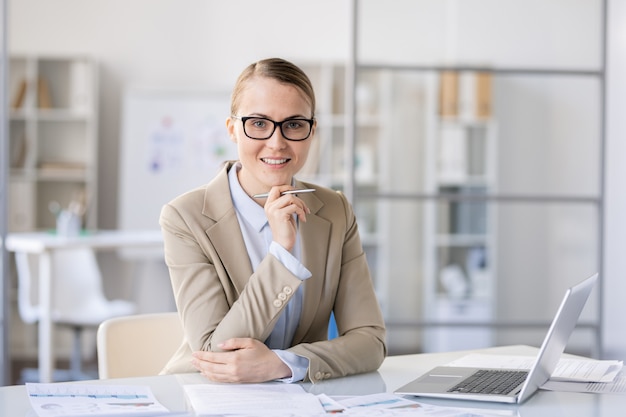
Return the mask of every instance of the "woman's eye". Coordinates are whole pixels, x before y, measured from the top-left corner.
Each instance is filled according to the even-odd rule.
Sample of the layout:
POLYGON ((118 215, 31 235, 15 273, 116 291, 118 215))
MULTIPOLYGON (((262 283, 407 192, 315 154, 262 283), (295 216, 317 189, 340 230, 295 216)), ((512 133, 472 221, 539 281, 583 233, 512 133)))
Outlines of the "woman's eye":
POLYGON ((261 119, 257 119, 253 121, 253 125, 257 128, 263 128, 266 126, 267 122, 261 119))

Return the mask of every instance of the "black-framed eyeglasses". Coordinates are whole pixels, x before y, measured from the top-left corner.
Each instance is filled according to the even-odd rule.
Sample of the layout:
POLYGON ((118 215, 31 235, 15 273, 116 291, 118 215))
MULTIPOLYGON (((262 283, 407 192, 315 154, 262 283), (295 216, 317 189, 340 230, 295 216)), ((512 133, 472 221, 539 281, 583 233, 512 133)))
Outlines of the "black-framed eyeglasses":
POLYGON ((274 134, 276 127, 279 127, 282 135, 286 139, 292 141, 301 141, 307 139, 310 135, 313 127, 314 119, 300 118, 291 118, 278 122, 267 118, 254 116, 236 116, 231 116, 242 121, 244 132, 248 138, 259 140, 264 140, 268 139, 274 134))

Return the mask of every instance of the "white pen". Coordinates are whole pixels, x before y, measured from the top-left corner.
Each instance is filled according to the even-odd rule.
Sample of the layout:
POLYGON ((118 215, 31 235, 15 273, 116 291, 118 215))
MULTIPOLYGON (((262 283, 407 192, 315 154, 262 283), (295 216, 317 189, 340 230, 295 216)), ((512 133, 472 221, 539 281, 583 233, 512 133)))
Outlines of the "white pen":
MULTIPOLYGON (((296 189, 294 190, 288 190, 280 193, 282 194, 280 195, 291 194, 308 193, 316 191, 315 189, 296 189)), ((263 193, 261 194, 257 194, 253 195, 253 198, 267 198, 269 195, 269 193, 263 193)))

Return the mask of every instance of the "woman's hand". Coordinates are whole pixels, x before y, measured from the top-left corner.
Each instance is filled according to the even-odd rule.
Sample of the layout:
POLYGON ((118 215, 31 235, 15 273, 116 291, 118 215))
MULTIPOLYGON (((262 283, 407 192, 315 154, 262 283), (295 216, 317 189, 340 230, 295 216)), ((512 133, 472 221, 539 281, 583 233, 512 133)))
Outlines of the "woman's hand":
POLYGON ((296 219, 293 215, 295 214, 300 221, 306 222, 306 214, 310 214, 310 210, 306 205, 296 194, 280 194, 292 188, 280 187, 273 187, 270 192, 264 207, 269 225, 272 231, 273 240, 290 252, 295 245, 297 232, 297 224, 296 219))
POLYGON ((194 352, 192 362, 193 366, 200 371, 202 375, 215 382, 244 383, 255 383, 268 381, 291 376, 291 372, 288 366, 273 352, 263 343, 255 339, 249 338, 234 338, 226 341, 219 346, 225 352, 210 352, 202 351, 194 352))

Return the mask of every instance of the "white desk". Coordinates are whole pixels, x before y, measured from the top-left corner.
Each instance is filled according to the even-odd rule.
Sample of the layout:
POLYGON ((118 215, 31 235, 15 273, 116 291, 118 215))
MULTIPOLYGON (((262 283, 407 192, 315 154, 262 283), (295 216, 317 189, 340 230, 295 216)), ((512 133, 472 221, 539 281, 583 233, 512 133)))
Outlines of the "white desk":
MULTIPOLYGON (((302 384, 305 389, 314 394, 325 393, 329 395, 361 395, 393 391, 434 366, 447 363, 471 352, 514 355, 535 355, 538 349, 526 346, 508 346, 479 350, 428 354, 393 356, 386 358, 382 366, 377 372, 324 381, 314 385, 308 383, 302 384)), ((608 394, 588 394, 553 392, 540 390, 522 405, 499 405, 488 403, 478 403, 455 401, 429 400, 412 397, 415 401, 461 408, 472 408, 476 414, 480 414, 480 410, 490 410, 517 417, 623 417, 626 406, 626 395, 608 394)), ((83 381, 78 383, 149 385, 157 399, 170 410, 181 412, 187 410, 182 385, 209 382, 198 374, 180 374, 174 375, 89 381, 83 381)), ((25 416, 28 412, 32 412, 24 386, 0 387, 0 416, 25 416)))
POLYGON ((39 295, 40 317, 38 324, 38 363, 41 382, 51 382, 54 362, 54 348, 52 338, 53 325, 51 319, 51 288, 54 284, 54 279, 51 275, 51 253, 56 250, 61 250, 70 248, 87 247, 100 250, 110 250, 128 248, 161 248, 163 244, 162 234, 159 230, 147 231, 110 230, 108 231, 88 231, 76 237, 66 237, 57 235, 51 232, 16 233, 8 234, 6 238, 6 247, 8 251, 35 254, 39 256, 39 295))

